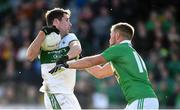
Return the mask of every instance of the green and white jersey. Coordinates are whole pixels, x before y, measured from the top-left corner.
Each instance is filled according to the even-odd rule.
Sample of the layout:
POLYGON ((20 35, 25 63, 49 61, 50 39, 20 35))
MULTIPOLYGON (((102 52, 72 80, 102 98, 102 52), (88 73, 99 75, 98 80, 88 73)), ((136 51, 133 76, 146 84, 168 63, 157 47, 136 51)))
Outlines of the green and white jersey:
POLYGON ((67 54, 70 48, 69 49, 69 44, 73 41, 78 40, 75 34, 71 33, 67 34, 69 35, 64 36, 61 40, 59 45, 59 49, 51 51, 45 51, 41 50, 40 58, 41 64, 41 70, 43 81, 43 85, 40 89, 41 92, 56 93, 62 93, 69 94, 73 93, 74 88, 75 84, 76 76, 76 70, 74 69, 66 69, 63 71, 58 71, 54 74, 53 75, 49 73, 48 73, 56 64, 56 62, 61 55, 63 55, 67 54))
POLYGON ((121 87, 126 99, 127 100, 129 104, 135 100, 138 99, 143 98, 147 98, 156 97, 156 96, 153 90, 150 82, 148 78, 148 75, 146 67, 144 62, 142 58, 141 57, 132 46, 130 41, 129 40, 125 40, 118 44, 113 46, 105 50, 102 54, 105 59, 110 62, 111 62, 116 71, 116 77, 118 82, 121 87))

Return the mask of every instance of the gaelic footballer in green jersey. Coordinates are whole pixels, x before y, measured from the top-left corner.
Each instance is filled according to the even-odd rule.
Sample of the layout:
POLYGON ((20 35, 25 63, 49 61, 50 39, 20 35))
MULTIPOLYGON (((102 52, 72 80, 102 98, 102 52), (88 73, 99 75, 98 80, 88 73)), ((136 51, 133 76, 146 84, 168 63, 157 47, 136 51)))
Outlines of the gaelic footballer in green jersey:
POLYGON ((116 72, 115 73, 117 80, 121 87, 126 99, 127 100, 129 104, 136 100, 137 99, 149 97, 149 98, 154 97, 152 98, 156 97, 156 96, 152 88, 149 80, 147 70, 144 62, 140 56, 135 50, 132 46, 130 41, 129 40, 125 40, 118 44, 113 46, 109 48, 102 53, 102 55, 107 61, 112 63, 113 67, 114 67, 116 72))
POLYGON ((130 24, 126 23, 118 23, 114 25, 113 25, 111 29, 110 37, 109 44, 110 42, 110 47, 100 54, 95 55, 93 56, 85 57, 79 60, 72 62, 68 62, 65 64, 60 64, 54 67, 51 71, 56 70, 58 70, 55 68, 67 67, 65 68, 82 69, 86 69, 89 73, 98 78, 102 78, 110 76, 112 76, 114 73, 116 77, 119 85, 121 87, 126 99, 128 103, 125 109, 152 109, 154 110, 159 108, 159 103, 157 98, 153 90, 150 82, 148 78, 148 75, 145 64, 141 57, 140 56, 131 45, 131 40, 133 37, 134 33, 134 29, 130 24), (103 64, 105 65, 103 66, 99 66, 103 64))

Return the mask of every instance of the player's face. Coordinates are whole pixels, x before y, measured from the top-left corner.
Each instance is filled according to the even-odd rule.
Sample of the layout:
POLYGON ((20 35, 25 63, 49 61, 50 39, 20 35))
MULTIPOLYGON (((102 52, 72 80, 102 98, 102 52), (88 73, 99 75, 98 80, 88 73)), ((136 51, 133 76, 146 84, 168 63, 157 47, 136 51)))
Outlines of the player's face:
POLYGON ((64 15, 60 21, 59 24, 59 28, 62 33, 67 34, 69 33, 72 25, 70 21, 70 16, 66 14, 64 14, 64 15))
POLYGON ((110 46, 114 45, 116 43, 115 40, 115 32, 111 31, 110 35, 110 39, 109 42, 110 46))

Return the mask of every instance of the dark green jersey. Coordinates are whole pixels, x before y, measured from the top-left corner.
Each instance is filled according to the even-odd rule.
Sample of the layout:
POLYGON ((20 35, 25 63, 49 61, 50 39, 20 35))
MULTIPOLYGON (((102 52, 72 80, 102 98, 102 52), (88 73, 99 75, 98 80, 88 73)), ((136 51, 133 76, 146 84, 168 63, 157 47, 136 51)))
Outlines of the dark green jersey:
POLYGON ((129 104, 133 101, 140 98, 155 97, 156 97, 149 80, 148 77, 148 75, 145 64, 141 57, 131 45, 130 41, 129 40, 125 40, 119 44, 113 46, 105 50, 102 54, 105 59, 110 62, 111 62, 116 71, 116 76, 117 80, 121 87, 126 99, 127 100, 129 104))
POLYGON ((69 47, 68 45, 67 47, 61 48, 56 50, 48 51, 41 50, 40 57, 41 64, 50 63, 56 63, 58 59, 62 57, 62 56, 67 54, 70 48, 69 47))

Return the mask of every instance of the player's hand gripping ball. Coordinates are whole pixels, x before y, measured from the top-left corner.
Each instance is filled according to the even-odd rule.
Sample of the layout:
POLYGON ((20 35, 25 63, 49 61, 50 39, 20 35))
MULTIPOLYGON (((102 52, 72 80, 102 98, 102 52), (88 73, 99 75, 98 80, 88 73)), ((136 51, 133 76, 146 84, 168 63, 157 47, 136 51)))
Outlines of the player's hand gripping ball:
POLYGON ((61 35, 54 32, 52 32, 48 35, 46 35, 46 37, 41 46, 42 50, 44 50, 49 51, 54 50, 59 48, 59 44, 61 40, 61 35))

